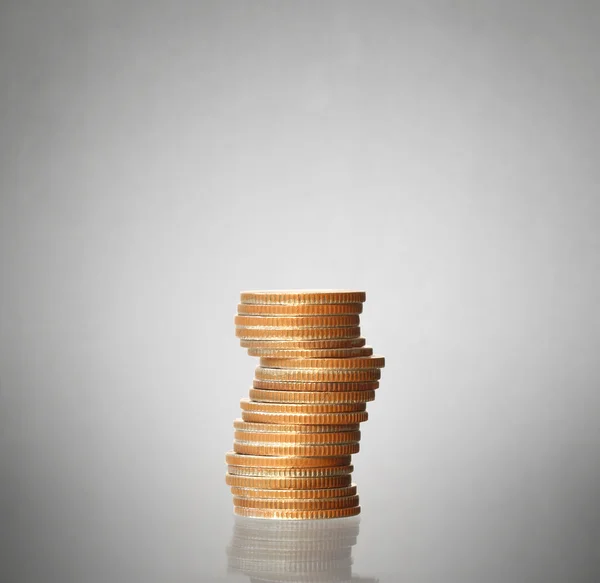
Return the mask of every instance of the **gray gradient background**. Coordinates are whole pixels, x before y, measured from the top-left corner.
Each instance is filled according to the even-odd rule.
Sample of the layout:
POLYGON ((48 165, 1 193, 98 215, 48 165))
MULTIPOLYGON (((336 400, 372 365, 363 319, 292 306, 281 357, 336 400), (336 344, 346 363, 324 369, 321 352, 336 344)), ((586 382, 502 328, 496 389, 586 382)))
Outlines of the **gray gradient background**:
POLYGON ((367 289, 363 334, 388 363, 355 464, 363 511, 354 572, 392 582, 597 582, 600 577, 600 267, 600 4, 596 2, 210 2, 5 0, 0 3, 0 550, 2 582, 200 582, 228 578, 225 553, 233 525, 230 494, 224 483, 224 451, 231 447, 233 422, 255 366, 234 338, 233 316, 240 289, 337 287, 367 289))

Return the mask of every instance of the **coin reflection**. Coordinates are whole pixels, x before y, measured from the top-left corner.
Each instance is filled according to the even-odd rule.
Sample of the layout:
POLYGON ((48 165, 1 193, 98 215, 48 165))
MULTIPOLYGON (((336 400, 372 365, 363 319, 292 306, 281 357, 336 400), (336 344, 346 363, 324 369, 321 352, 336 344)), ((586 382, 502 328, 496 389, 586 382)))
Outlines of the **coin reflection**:
POLYGON ((252 583, 299 582, 306 583, 317 582, 322 583, 347 582, 376 583, 378 579, 359 577, 352 574, 352 548, 357 543, 360 519, 356 517, 330 520, 292 521, 254 519, 236 516, 231 542, 227 549, 229 572, 238 572, 247 575, 252 583))

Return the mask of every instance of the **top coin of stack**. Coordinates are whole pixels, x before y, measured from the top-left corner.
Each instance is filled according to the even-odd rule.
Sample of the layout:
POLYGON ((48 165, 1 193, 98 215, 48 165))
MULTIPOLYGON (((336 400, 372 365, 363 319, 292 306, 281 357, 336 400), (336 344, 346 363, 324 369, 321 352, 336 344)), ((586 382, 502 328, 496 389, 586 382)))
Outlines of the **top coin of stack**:
POLYGON ((363 291, 340 290, 264 291, 242 292, 235 321, 236 335, 249 354, 260 358, 249 397, 241 401, 242 419, 235 421, 234 451, 227 454, 228 472, 225 480, 232 488, 236 514, 251 517, 301 519, 352 516, 360 512, 355 485, 351 484, 351 455, 359 451, 359 423, 367 420, 366 403, 374 399, 384 361, 383 357, 376 356, 361 335, 359 318, 366 295, 363 291))

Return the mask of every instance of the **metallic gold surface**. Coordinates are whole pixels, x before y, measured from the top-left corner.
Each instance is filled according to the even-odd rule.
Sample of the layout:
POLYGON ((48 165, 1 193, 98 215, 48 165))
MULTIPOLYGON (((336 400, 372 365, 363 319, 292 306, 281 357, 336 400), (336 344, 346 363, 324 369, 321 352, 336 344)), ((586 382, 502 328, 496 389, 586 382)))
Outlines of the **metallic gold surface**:
POLYGON ((360 506, 356 506, 348 508, 325 510, 286 510, 268 509, 244 508, 235 506, 234 511, 235 515, 257 518, 273 519, 296 520, 325 519, 348 517, 360 514, 360 506))
POLYGON ((288 413, 310 413, 314 414, 325 413, 347 413, 366 411, 366 403, 289 403, 267 402, 252 401, 245 398, 240 399, 240 406, 243 412, 288 413))
POLYGON ((245 442, 236 440, 233 444, 234 451, 238 453, 265 456, 326 456, 349 455, 358 453, 360 446, 358 442, 341 444, 309 444, 267 443, 245 442))
POLYGON ((366 299, 366 293, 363 291, 349 290, 269 290, 263 291, 254 290, 240 292, 241 303, 246 304, 331 304, 354 303, 363 303, 366 299))
MULTIPOLYGON (((251 467, 231 465, 228 466, 228 473, 234 475, 238 475, 268 477, 323 477, 330 476, 349 475, 353 470, 353 466, 349 464, 344 466, 322 467, 263 467, 255 466, 251 467)), ((315 458, 306 458, 310 460, 315 458)))
POLYGON ((253 387, 256 388, 270 390, 293 391, 313 392, 317 391, 334 392, 349 392, 367 390, 376 390, 379 386, 379 381, 349 382, 309 382, 295 381, 265 380, 253 379, 253 387))
POLYGON ((287 489, 276 490, 274 489, 262 489, 258 488, 231 486, 233 496, 255 498, 278 499, 318 499, 343 497, 356 495, 357 491, 356 483, 350 486, 339 488, 328 488, 296 491, 287 489))
POLYGON ((347 487, 351 484, 352 476, 350 475, 311 477, 267 476, 254 476, 234 475, 229 473, 225 475, 225 480, 228 485, 234 487, 285 490, 307 490, 337 488, 347 487))
POLYGON ((350 464, 351 460, 351 455, 345 455, 321 457, 272 456, 250 455, 244 455, 230 451, 226 453, 226 463, 232 466, 269 468, 273 468, 277 471, 287 468, 327 468, 337 466, 346 466, 350 464))
POLYGON ((277 498, 271 499, 244 497, 233 496, 233 502, 234 506, 246 508, 280 509, 299 510, 314 510, 335 509, 348 508, 358 506, 359 502, 359 495, 334 498, 308 499, 283 499, 277 498))
POLYGON ((368 414, 366 411, 353 413, 311 414, 295 413, 268 413, 262 412, 242 411, 242 419, 251 422, 265 423, 304 424, 312 425, 329 424, 339 425, 364 422, 368 420, 368 414))
POLYGON ((365 403, 375 400, 375 391, 371 390, 348 392, 332 392, 322 391, 304 392, 267 390, 251 388, 249 391, 249 396, 252 401, 286 403, 365 403))
POLYGON ((354 424, 336 425, 313 425, 309 426, 305 425, 289 424, 276 424, 254 423, 244 421, 238 418, 234 421, 233 425, 236 430, 248 432, 255 431, 261 433, 290 433, 294 434, 317 433, 348 432, 354 432, 359 430, 360 426, 358 423, 354 424))
POLYGON ((329 304, 243 304, 239 303, 237 309, 238 314, 243 315, 268 316, 289 316, 332 315, 361 314, 363 307, 363 303, 329 304))
MULTIPOLYGON (((255 378, 259 380, 276 380, 296 382, 355 382, 374 381, 379 379, 381 375, 380 369, 356 370, 305 369, 285 368, 267 368, 259 366, 255 370, 255 378)), ((289 361, 291 364, 295 361, 289 361)))
POLYGON ((310 350, 300 349, 296 350, 267 348, 248 348, 248 355, 258 357, 267 357, 292 359, 303 358, 348 358, 370 356, 373 352, 372 347, 366 347, 317 349, 310 350))
MULTIPOLYGON (((240 441, 249 443, 302 444, 330 444, 359 442, 361 435, 360 431, 349 431, 339 432, 337 431, 313 433, 283 432, 272 432, 242 431, 238 430, 234 432, 234 439, 240 441)), ((314 427, 312 426, 303 426, 306 427, 314 427)))
POLYGON ((277 329, 284 328, 314 328, 347 327, 358 326, 360 322, 359 315, 343 315, 321 316, 317 315, 305 316, 258 316, 236 315, 234 319, 235 325, 242 328, 273 328, 277 329))
POLYGON ((344 358, 297 358, 292 361, 288 358, 268 357, 260 357, 260 367, 273 368, 316 369, 361 370, 379 368, 385 367, 385 358, 377 355, 375 356, 344 358))
POLYGON ((311 328, 245 328, 237 327, 234 334, 239 338, 245 339, 286 340, 306 340, 329 339, 348 339, 360 337, 360 327, 355 326, 349 327, 311 328))
POLYGON ((300 350, 325 349, 334 348, 349 348, 366 346, 366 338, 360 336, 355 338, 321 339, 306 340, 300 339, 295 340, 291 338, 281 340, 271 339, 240 339, 240 345, 244 348, 267 348, 271 349, 300 350))

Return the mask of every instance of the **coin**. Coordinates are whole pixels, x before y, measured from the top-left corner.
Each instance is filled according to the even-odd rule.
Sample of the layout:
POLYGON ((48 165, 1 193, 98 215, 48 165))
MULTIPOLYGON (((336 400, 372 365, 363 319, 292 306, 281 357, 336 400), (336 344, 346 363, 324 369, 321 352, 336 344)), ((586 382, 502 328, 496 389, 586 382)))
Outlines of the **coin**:
POLYGON ((271 328, 275 329, 300 328, 315 328, 346 327, 359 326, 360 320, 358 315, 307 316, 258 316, 236 315, 234 320, 237 327, 244 328, 271 328))
POLYGON ((313 444, 265 443, 244 442, 235 440, 233 445, 234 451, 241 454, 247 454, 263 456, 325 456, 348 455, 358 453, 360 447, 359 443, 331 444, 321 444, 317 445, 313 444))
POLYGON ((361 303, 366 300, 366 294, 364 291, 344 290, 281 290, 259 291, 254 290, 241 292, 241 304, 330 304, 361 303))
POLYGON ((355 382, 374 381, 379 379, 381 375, 380 369, 355 370, 308 369, 282 368, 267 368, 260 366, 255 369, 255 378, 259 380, 272 380, 314 382, 355 382))
POLYGON ((242 411, 274 413, 337 413, 358 412, 366 410, 366 403, 278 403, 253 401, 243 398, 240 402, 240 406, 242 411))
POLYGON ((318 499, 343 497, 356 495, 357 491, 356 483, 350 486, 338 488, 328 488, 305 490, 290 491, 289 489, 283 489, 279 490, 232 486, 231 491, 234 496, 254 498, 281 499, 287 499, 291 498, 298 499, 318 499))
MULTIPOLYGON (((234 439, 245 442, 268 443, 309 444, 329 444, 359 442, 361 434, 360 431, 336 431, 313 433, 283 432, 269 432, 247 431, 238 430, 234 432, 234 439)), ((305 427, 315 427, 313 426, 302 426, 305 427)))
POLYGON ((285 403, 366 403, 375 399, 375 390, 368 390, 349 392, 332 392, 322 391, 304 392, 267 390, 251 388, 249 392, 249 397, 254 401, 285 403))
POLYGON ((234 495, 233 500, 234 506, 248 508, 282 509, 297 510, 317 510, 346 508, 358 506, 360 496, 356 495, 336 498, 308 499, 271 499, 240 497, 234 495))
POLYGON ((348 348, 361 347, 366 344, 366 339, 360 336, 355 338, 330 338, 306 340, 289 338, 281 340, 271 339, 240 339, 240 345, 244 348, 263 348, 274 349, 297 350, 327 349, 332 348, 348 348))
POLYGON ((345 508, 325 510, 290 510, 272 509, 244 508, 235 506, 234 511, 235 515, 257 518, 261 518, 295 520, 324 519, 348 517, 360 514, 360 506, 345 508))
POLYGON ((251 476, 226 474, 226 483, 234 487, 285 490, 306 490, 336 488, 348 487, 351 483, 352 475, 347 475, 312 477, 264 476, 251 476))
POLYGON ((235 332, 236 336, 243 339, 286 340, 307 340, 330 339, 348 339, 360 337, 360 327, 356 326, 349 327, 311 328, 248 328, 236 327, 235 332))
POLYGON ((278 471, 287 468, 329 468, 333 466, 346 466, 350 463, 351 459, 350 455, 346 455, 322 457, 275 457, 251 455, 242 455, 231 451, 226 453, 226 463, 232 466, 268 468, 273 468, 278 471))
MULTIPOLYGON (((256 476, 269 477, 295 477, 320 477, 346 475, 350 474, 354 468, 348 463, 348 465, 327 467, 271 467, 249 466, 228 465, 228 473, 234 475, 256 476)), ((343 456, 349 459, 351 456, 343 456)), ((305 458, 309 460, 316 458, 305 458)), ((256 458, 261 456, 252 456, 256 458)))
POLYGON ((349 392, 367 390, 376 390, 379 386, 379 381, 351 382, 311 382, 291 381, 291 382, 275 380, 263 380, 253 379, 253 388, 270 390, 293 391, 315 392, 316 391, 343 392, 349 392))
POLYGON ((330 304, 243 304, 239 303, 237 311, 239 315, 291 316, 324 315, 361 314, 363 307, 362 303, 330 304))
POLYGON ((362 357, 371 355, 373 351, 372 347, 366 347, 346 348, 338 348, 305 350, 305 349, 294 350, 267 348, 248 348, 248 355, 258 357, 267 357, 291 359, 310 358, 343 358, 362 357))
POLYGON ((288 358, 268 357, 265 356, 260 358, 260 367, 275 368, 314 369, 359 370, 367 370, 384 367, 385 363, 384 357, 380 356, 375 356, 344 358, 297 358, 292 361, 288 358))
POLYGON ((310 425, 312 426, 289 424, 276 424, 254 423, 247 422, 240 419, 235 419, 233 425, 236 430, 248 432, 271 433, 290 433, 294 434, 315 433, 348 432, 354 432, 359 430, 360 426, 358 423, 354 424, 338 425, 310 425))
POLYGON ((368 413, 365 411, 361 412, 349 413, 314 414, 306 413, 274 413, 242 411, 242 419, 250 422, 267 423, 283 423, 316 425, 321 424, 331 424, 338 425, 364 422, 368 420, 368 413))

